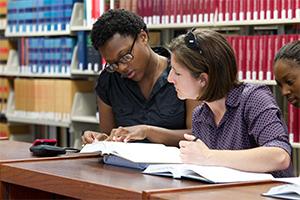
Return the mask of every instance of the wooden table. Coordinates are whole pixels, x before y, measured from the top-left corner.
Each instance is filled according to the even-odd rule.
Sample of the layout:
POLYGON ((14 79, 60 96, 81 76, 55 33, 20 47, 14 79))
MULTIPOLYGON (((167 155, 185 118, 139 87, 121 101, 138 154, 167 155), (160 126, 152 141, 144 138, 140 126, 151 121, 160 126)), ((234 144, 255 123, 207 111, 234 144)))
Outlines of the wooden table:
POLYGON ((187 200, 218 200, 216 199, 229 200, 237 199, 244 200, 274 200, 274 198, 261 196, 261 194, 268 191, 272 187, 279 185, 284 183, 268 181, 260 181, 262 182, 241 183, 227 184, 213 185, 209 185, 198 187, 193 187, 181 189, 177 189, 166 191, 162 191, 158 192, 154 191, 144 191, 148 193, 149 199, 154 200, 187 200))
MULTIPOLYGON (((32 156, 31 152, 29 150, 31 143, 14 141, 6 140, 0 140, 0 165, 5 163, 26 162, 30 161, 33 162, 49 160, 58 160, 69 159, 67 160, 74 159, 92 157, 99 157, 99 155, 93 154, 89 154, 69 153, 54 157, 38 157, 32 156)), ((3 194, 3 187, 0 187, 0 196, 4 195, 3 194)), ((0 174, 0 179, 3 174, 1 172, 0 174)), ((0 168, 1 170, 1 165, 0 168)))
POLYGON ((98 155, 94 154, 89 154, 69 153, 54 157, 40 157, 32 156, 31 152, 29 150, 31 143, 15 141, 5 140, 0 140, 0 164, 3 163, 18 162, 31 161, 35 161, 59 159, 72 159, 86 157, 95 157, 98 155))
POLYGON ((142 174, 139 170, 112 166, 99 163, 99 159, 95 158, 85 158, 87 159, 55 160, 39 162, 24 162, 3 164, 0 170, 1 178, 1 185, 3 189, 3 194, 2 198, 7 199, 20 199, 25 198, 29 199, 38 198, 48 199, 53 198, 58 198, 57 195, 61 198, 94 199, 143 199, 142 194, 146 198, 147 194, 142 192, 147 190, 152 191, 164 189, 184 188, 185 187, 206 185, 198 181, 173 179, 168 177, 161 177, 142 174))

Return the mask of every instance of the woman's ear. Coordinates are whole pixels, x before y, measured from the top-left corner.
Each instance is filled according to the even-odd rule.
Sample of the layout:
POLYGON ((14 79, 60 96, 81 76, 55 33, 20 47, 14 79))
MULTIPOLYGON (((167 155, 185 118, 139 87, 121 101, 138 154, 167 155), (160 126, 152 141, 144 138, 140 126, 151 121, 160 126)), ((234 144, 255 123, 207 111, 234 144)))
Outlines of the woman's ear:
POLYGON ((142 42, 148 43, 149 38, 148 37, 147 33, 145 31, 141 31, 140 36, 142 40, 142 42))
POLYGON ((208 74, 206 73, 202 73, 200 74, 198 79, 201 87, 205 87, 207 85, 208 81, 208 74))

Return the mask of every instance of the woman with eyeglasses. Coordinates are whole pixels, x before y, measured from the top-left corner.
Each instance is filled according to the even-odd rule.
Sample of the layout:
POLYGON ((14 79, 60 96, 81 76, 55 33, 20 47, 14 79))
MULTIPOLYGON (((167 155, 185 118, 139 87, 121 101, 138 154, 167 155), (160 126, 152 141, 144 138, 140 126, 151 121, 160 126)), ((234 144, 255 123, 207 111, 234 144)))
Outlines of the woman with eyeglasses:
POLYGON ((296 107, 300 108, 300 42, 299 40, 291 42, 282 47, 277 53, 274 60, 274 72, 276 81, 281 90, 282 95, 286 97, 290 103, 296 107))
POLYGON ((82 137, 83 143, 90 143, 96 139, 101 140, 105 139, 117 141, 145 140, 145 142, 152 142, 178 146, 178 142, 183 138, 183 134, 190 132, 192 111, 195 106, 195 102, 189 100, 185 101, 177 98, 175 89, 173 84, 167 82, 167 77, 171 68, 169 61, 170 54, 168 50, 161 48, 152 49, 149 45, 149 39, 147 27, 142 18, 131 12, 120 9, 115 10, 110 10, 102 15, 93 26, 91 34, 92 43, 106 61, 105 70, 100 74, 96 88, 97 102, 99 110, 100 126, 101 133, 89 131, 85 131, 82 137))
POLYGON ((237 67, 234 52, 224 37, 220 34, 211 30, 204 30, 196 29, 189 32, 174 39, 170 44, 172 68, 167 80, 174 85, 176 89, 178 98, 183 100, 188 99, 195 99, 203 102, 193 111, 192 124, 192 135, 184 134, 185 139, 179 142, 182 162, 186 163, 204 165, 223 166, 245 171, 258 172, 269 172, 275 177, 286 177, 293 176, 293 170, 291 162, 291 158, 292 148, 288 140, 288 132, 280 111, 271 92, 267 86, 242 83, 237 80, 237 67))

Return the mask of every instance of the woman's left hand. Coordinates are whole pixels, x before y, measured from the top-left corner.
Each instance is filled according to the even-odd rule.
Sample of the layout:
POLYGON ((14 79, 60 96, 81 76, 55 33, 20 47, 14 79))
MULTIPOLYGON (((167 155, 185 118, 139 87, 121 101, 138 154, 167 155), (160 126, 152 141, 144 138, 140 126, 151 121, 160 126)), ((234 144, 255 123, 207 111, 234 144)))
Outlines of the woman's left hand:
POLYGON ((110 141, 127 142, 129 141, 142 140, 146 138, 147 138, 148 125, 137 125, 135 126, 123 127, 119 127, 115 129, 112 130, 110 135, 108 139, 106 140, 110 141))
POLYGON ((183 163, 195 164, 202 165, 209 165, 212 157, 212 151, 207 147, 205 143, 198 139, 195 142, 196 137, 192 135, 188 134, 184 134, 184 138, 186 139, 179 142, 180 150, 180 156, 183 163))

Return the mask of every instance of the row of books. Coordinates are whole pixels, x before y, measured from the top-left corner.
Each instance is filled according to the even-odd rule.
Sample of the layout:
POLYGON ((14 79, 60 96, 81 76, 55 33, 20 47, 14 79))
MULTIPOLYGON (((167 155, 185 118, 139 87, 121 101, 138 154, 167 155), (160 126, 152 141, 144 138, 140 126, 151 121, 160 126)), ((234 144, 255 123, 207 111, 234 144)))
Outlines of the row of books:
POLYGON ((141 16, 147 24, 158 24, 181 23, 223 22, 252 20, 291 19, 300 19, 300 0, 125 0, 93 0, 91 1, 87 0, 84 2, 85 10, 92 10, 91 13, 85 11, 85 22, 90 25, 109 8, 123 8, 137 13, 141 16))
POLYGON ((274 80, 273 69, 272 70, 274 57, 277 51, 284 45, 292 41, 299 40, 300 38, 300 34, 290 34, 288 35, 267 35, 245 36, 227 36, 227 40, 231 45, 235 52, 237 63, 239 67, 239 80, 274 80))
POLYGON ((69 30, 69 25, 72 13, 73 4, 79 0, 15 0, 9 0, 7 6, 7 16, 8 28, 9 32, 14 33, 22 32, 26 33, 33 32, 52 31, 56 31, 69 30))
POLYGON ((162 0, 138 0, 137 7, 138 14, 142 16, 147 24, 157 24, 180 23, 203 23, 238 21, 281 19, 289 19, 300 18, 300 4, 299 0, 162 0))
POLYGON ((102 63, 105 63, 101 59, 100 53, 92 46, 91 38, 89 33, 84 31, 80 31, 76 33, 78 34, 77 35, 78 43, 77 41, 78 49, 77 54, 78 62, 78 66, 77 68, 82 71, 86 70, 98 72, 102 69, 102 63))
POLYGON ((8 98, 10 91, 10 87, 9 80, 6 78, 0 78, 0 111, 1 113, 5 113, 6 109, 7 111, 7 106, 8 98))
POLYGON ((0 122, 0 138, 3 137, 9 137, 10 135, 17 134, 28 134, 30 132, 30 128, 29 125, 12 124, 0 122))
POLYGON ((74 97, 76 92, 93 92, 94 83, 92 81, 84 80, 70 80, 56 79, 58 80, 50 79, 28 79, 20 78, 14 80, 15 106, 15 111, 21 111, 29 115, 34 116, 38 119, 42 119, 59 120, 63 118, 66 119, 66 118, 70 120, 70 115, 74 97))
POLYGON ((36 38, 22 38, 18 40, 18 48, 20 68, 20 72, 41 73, 53 73, 70 74, 70 67, 72 59, 73 50, 75 45, 76 40, 71 37, 48 38, 42 37, 36 38))
POLYGON ((0 0, 0 18, 3 14, 3 16, 6 15, 7 11, 7 0, 0 0))
POLYGON ((294 106, 292 104, 288 103, 288 128, 290 136, 290 141, 293 142, 300 142, 300 110, 294 106))
POLYGON ((10 43, 9 40, 0 36, 0 62, 6 63, 7 59, 8 59, 9 51, 9 50, 13 48, 11 41, 10 43))
MULTIPOLYGON (((77 41, 78 48, 77 55, 78 60, 78 64, 77 69, 83 71, 85 70, 98 72, 102 70, 104 63, 105 65, 105 60, 102 59, 100 54, 92 45, 91 39, 89 33, 85 31, 78 31, 77 34, 78 43, 77 41)), ((161 42, 161 36, 160 32, 149 32, 150 41, 149 42, 150 46, 157 46, 161 45, 160 40, 161 42)))

